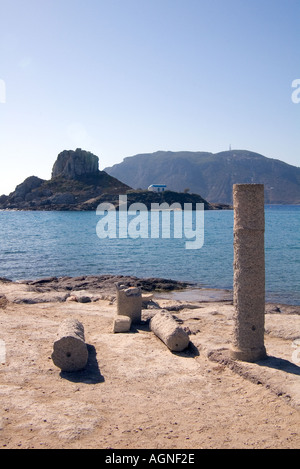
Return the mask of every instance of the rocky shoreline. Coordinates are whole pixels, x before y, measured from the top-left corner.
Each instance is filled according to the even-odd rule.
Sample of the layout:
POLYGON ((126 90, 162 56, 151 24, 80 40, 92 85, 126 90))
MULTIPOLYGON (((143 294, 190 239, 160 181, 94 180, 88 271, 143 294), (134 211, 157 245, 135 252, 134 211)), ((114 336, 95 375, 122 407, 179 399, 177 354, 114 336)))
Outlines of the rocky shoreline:
MULTIPOLYGON (((116 283, 120 282, 127 287, 140 287, 145 299, 144 304, 145 308, 147 303, 154 296, 161 301, 167 300, 175 303, 174 310, 182 309, 181 304, 188 304, 214 302, 233 304, 232 291, 203 287, 194 283, 156 277, 148 278, 139 278, 135 276, 105 274, 101 275, 94 275, 51 277, 32 279, 27 279, 14 281, 0 276, 0 306, 6 298, 11 302, 20 304, 51 303, 70 301, 77 301, 81 303, 86 303, 107 300, 114 303, 116 296, 116 283)), ((293 314, 300 315, 300 305, 293 305, 270 302, 266 302, 266 314, 293 314)))
POLYGON ((34 286, 37 288, 48 288, 58 290, 70 290, 87 289, 93 291, 105 290, 105 292, 111 292, 115 290, 115 283, 120 282, 127 286, 138 286, 142 288, 142 290, 149 292, 158 291, 164 291, 181 290, 193 285, 193 283, 191 283, 169 279, 155 277, 151 278, 139 278, 134 276, 116 275, 109 274, 107 275, 89 275, 74 277, 54 277, 23 281, 23 283, 34 286))

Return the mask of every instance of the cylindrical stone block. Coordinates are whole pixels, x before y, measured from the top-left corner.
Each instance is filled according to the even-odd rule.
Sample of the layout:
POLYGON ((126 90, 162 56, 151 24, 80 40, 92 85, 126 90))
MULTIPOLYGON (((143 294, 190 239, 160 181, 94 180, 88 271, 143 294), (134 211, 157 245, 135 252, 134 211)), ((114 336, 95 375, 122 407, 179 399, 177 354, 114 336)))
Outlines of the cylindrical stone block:
POLYGON ((117 315, 126 316, 130 317, 132 323, 137 323, 141 322, 142 299, 141 290, 139 287, 129 287, 125 286, 120 283, 116 283, 117 295, 117 315))
POLYGON ((152 317, 150 323, 150 328, 157 337, 172 351, 178 352, 182 351, 188 347, 189 343, 189 336, 187 332, 179 325, 170 313, 166 312, 159 312, 152 317))
POLYGON ((53 345, 53 350, 52 357, 53 363, 63 371, 78 371, 82 369, 86 366, 88 358, 88 351, 84 336, 84 327, 77 319, 65 319, 60 325, 58 330, 57 337, 53 345))
POLYGON ((232 358, 250 362, 256 361, 266 356, 264 341, 265 301, 265 268, 264 235, 265 224, 264 219, 264 186, 260 184, 234 184, 233 189, 234 219, 234 298, 235 321, 234 338, 231 351, 232 358))

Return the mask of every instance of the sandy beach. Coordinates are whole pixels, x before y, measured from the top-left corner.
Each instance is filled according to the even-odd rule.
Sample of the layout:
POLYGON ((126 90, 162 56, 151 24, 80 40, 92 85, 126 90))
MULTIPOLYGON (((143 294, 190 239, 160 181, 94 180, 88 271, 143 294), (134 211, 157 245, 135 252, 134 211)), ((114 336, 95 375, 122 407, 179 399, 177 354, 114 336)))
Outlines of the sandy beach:
POLYGON ((230 292, 196 291, 190 289, 150 291, 145 284, 142 322, 126 333, 112 333, 112 323, 117 311, 113 277, 100 284, 95 278, 82 277, 76 281, 69 279, 18 283, 0 280, 0 336, 2 348, 0 367, 0 448, 5 449, 70 449, 74 448, 101 449, 297 449, 300 445, 300 346, 297 341, 300 336, 300 306, 267 304, 265 319, 265 343, 268 359, 255 363, 232 361, 228 354, 232 338, 234 309, 230 292), (53 363, 51 356, 54 340, 59 324, 67 317, 77 318, 84 326, 89 353, 88 364, 83 371, 71 373, 62 372, 53 363), (149 330, 149 319, 161 309, 167 309, 189 333, 190 345, 184 352, 173 353, 149 330))

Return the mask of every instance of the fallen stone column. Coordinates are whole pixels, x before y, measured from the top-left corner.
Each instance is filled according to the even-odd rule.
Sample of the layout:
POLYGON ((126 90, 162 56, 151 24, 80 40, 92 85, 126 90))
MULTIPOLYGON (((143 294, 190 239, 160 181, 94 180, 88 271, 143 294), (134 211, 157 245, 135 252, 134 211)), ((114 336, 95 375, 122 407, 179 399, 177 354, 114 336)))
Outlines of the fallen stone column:
POLYGON ((256 361, 265 357, 266 353, 264 342, 265 293, 264 221, 264 186, 260 184, 234 184, 233 189, 234 217, 234 300, 235 320, 234 339, 231 351, 232 358, 250 362, 256 361))
POLYGON ((78 371, 82 369, 86 366, 88 358, 88 351, 84 336, 84 327, 77 319, 65 319, 60 325, 58 330, 57 337, 53 345, 53 350, 52 357, 53 363, 63 371, 78 371))
POLYGON ((187 348, 189 344, 189 336, 187 332, 179 325, 170 313, 166 312, 159 312, 152 317, 150 323, 150 328, 157 337, 172 351, 180 352, 187 348))
POLYGON ((120 283, 116 283, 117 295, 117 315, 126 316, 130 318, 132 323, 137 323, 141 322, 142 299, 141 290, 139 287, 126 287, 120 283))

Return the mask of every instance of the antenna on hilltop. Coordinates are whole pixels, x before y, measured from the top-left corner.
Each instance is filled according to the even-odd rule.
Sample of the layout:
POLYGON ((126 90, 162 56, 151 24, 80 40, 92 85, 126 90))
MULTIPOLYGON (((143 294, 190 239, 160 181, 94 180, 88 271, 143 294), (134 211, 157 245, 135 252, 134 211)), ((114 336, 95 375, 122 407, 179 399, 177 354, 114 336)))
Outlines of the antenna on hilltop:
POLYGON ((229 151, 231 151, 231 144, 229 144, 229 151))

